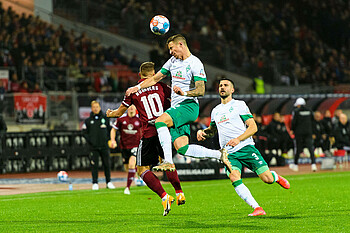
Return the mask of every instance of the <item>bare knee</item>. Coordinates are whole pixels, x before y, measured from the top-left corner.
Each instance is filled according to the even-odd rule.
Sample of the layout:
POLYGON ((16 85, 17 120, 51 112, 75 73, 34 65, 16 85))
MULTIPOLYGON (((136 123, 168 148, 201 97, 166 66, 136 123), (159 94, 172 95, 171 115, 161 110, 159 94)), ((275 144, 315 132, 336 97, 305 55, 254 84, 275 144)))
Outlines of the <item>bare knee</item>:
POLYGON ((232 182, 233 182, 237 181, 241 179, 241 175, 239 171, 237 170, 233 170, 229 175, 229 177, 231 181, 232 182))
POLYGON ((274 178, 270 171, 267 171, 259 175, 260 179, 264 182, 268 184, 270 184, 274 183, 274 178))

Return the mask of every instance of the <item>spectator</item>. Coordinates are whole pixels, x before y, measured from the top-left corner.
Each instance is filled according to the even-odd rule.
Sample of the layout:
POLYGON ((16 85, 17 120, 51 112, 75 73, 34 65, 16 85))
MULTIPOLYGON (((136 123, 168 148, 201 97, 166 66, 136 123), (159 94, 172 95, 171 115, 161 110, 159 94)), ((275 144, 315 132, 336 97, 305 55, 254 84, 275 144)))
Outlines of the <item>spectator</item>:
POLYGON ((325 129, 326 134, 329 136, 333 135, 332 134, 333 129, 333 125, 331 116, 331 112, 328 110, 326 110, 322 121, 323 125, 325 129))
MULTIPOLYGON (((287 129, 287 127, 284 120, 284 116, 281 115, 280 117, 281 133, 281 143, 282 157, 286 158, 285 157, 289 150, 293 148, 293 143, 292 138, 291 138, 287 129)), ((285 164, 285 160, 282 158, 280 158, 280 165, 285 164)))
POLYGON ((265 161, 270 161, 271 159, 269 156, 268 143, 268 139, 266 129, 266 125, 265 127, 262 123, 262 117, 259 115, 253 114, 254 119, 257 125, 257 129, 258 129, 257 133, 254 134, 253 137, 255 144, 256 148, 259 150, 263 157, 265 161))
POLYGON ((334 111, 334 115, 332 119, 332 123, 335 128, 339 123, 339 118, 342 113, 343 113, 342 109, 337 109, 334 111))
POLYGON ((12 75, 12 79, 10 81, 10 91, 13 92, 19 92, 20 90, 21 85, 20 84, 18 80, 18 78, 17 73, 13 73, 12 75))
POLYGON ((7 92, 6 89, 7 89, 6 84, 6 82, 1 79, 0 80, 0 97, 7 92))
POLYGON ((34 89, 31 91, 34 93, 42 93, 42 89, 41 91, 39 83, 35 83, 34 85, 34 89))
POLYGON ((345 145, 346 147, 350 147, 350 125, 348 121, 347 115, 346 115, 343 113, 342 112, 339 116, 339 124, 336 125, 334 129, 334 134, 335 142, 334 147, 338 149, 344 149, 345 145))
POLYGON ((320 148, 321 148, 324 153, 329 153, 330 145, 329 137, 328 136, 326 132, 326 130, 322 121, 322 116, 321 112, 317 111, 316 110, 314 114, 313 129, 313 135, 314 145, 315 149, 320 148))
POLYGON ((282 145, 282 126, 280 121, 281 115, 280 117, 280 113, 276 112, 273 114, 273 118, 272 120, 266 128, 266 132, 268 136, 268 147, 269 153, 267 154, 268 160, 265 161, 269 164, 272 158, 275 157, 277 162, 278 160, 279 162, 279 158, 282 154, 282 149, 281 151, 282 145))
POLYGON ((27 81, 23 80, 25 81, 22 81, 19 89, 19 92, 24 93, 29 93, 29 87, 27 81))
MULTIPOLYGON (((5 164, 3 164, 2 157, 3 159, 2 154, 2 147, 4 143, 5 135, 7 130, 7 126, 1 114, 0 115, 0 169, 3 169, 5 164)), ((1 170, 0 172, 2 172, 1 170)))
POLYGON ((132 57, 131 62, 130 60, 129 66, 133 72, 138 72, 139 66, 140 68, 141 63, 138 59, 136 54, 135 53, 132 57))

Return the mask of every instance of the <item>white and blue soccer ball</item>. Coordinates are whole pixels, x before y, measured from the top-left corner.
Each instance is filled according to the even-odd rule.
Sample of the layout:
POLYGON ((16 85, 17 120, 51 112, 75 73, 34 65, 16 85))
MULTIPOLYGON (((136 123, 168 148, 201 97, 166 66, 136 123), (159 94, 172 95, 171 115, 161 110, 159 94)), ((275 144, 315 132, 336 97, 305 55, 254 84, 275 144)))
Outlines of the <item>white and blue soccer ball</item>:
POLYGON ((59 181, 63 182, 67 182, 68 180, 68 173, 65 171, 60 171, 57 173, 57 177, 59 181))
POLYGON ((145 186, 146 185, 144 181, 140 178, 136 178, 135 180, 135 184, 138 186, 145 186))
POLYGON ((169 31, 170 27, 170 23, 168 19, 165 16, 161 15, 157 15, 153 17, 150 22, 150 28, 153 33, 157 35, 163 35, 169 31))

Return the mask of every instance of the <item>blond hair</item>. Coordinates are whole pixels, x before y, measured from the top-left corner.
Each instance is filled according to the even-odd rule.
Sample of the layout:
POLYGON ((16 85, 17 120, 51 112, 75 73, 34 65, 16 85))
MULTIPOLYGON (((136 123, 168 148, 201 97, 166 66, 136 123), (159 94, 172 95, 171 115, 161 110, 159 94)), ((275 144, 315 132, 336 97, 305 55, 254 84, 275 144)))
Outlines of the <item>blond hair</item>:
POLYGON ((151 73, 152 76, 154 73, 154 65, 156 65, 152 62, 145 62, 141 64, 139 71, 141 76, 147 76, 151 73))
POLYGON ((95 104, 101 105, 100 104, 98 101, 94 100, 92 102, 91 100, 91 105, 90 103, 91 107, 95 104))
POLYGON ((175 34, 177 35, 174 35, 168 38, 166 44, 168 46, 170 42, 177 43, 181 41, 182 42, 187 46, 187 43, 185 37, 180 34, 175 34))

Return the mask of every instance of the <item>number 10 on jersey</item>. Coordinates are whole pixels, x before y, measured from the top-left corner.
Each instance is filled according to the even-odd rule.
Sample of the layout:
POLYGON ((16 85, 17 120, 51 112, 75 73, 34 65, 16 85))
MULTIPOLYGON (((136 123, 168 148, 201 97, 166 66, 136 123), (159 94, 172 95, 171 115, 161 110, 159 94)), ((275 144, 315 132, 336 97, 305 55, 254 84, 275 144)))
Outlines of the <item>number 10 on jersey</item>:
POLYGON ((148 119, 152 119, 155 117, 159 117, 163 112, 163 108, 161 100, 158 94, 156 93, 154 93, 147 96, 143 96, 141 97, 141 101, 143 105, 147 115, 148 119), (158 107, 158 111, 157 109, 158 107))

